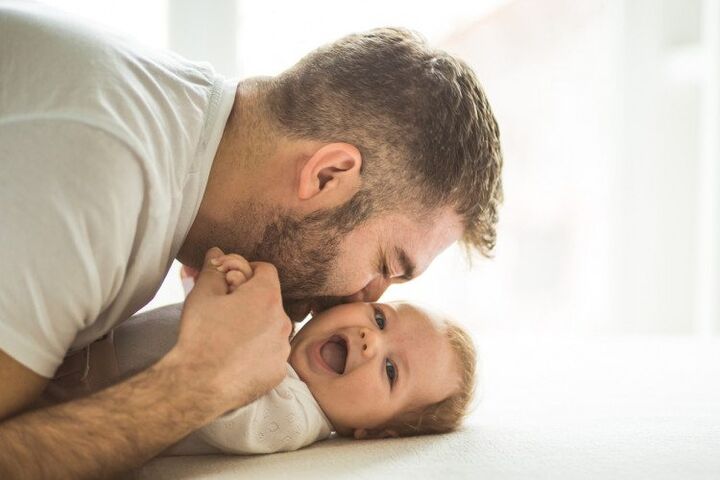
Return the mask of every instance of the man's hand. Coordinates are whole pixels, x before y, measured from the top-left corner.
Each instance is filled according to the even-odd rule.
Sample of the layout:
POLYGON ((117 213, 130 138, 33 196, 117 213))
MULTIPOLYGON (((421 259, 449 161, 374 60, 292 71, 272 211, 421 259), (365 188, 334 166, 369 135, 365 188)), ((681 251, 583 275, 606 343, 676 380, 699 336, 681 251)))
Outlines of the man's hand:
MULTIPOLYGON (((89 396, 58 405, 19 414, 0 423, 0 478, 106 478, 118 472, 137 466, 226 411, 248 403, 280 382, 285 375, 289 346, 290 323, 282 308, 278 278, 273 266, 261 263, 249 264, 252 276, 230 293, 225 274, 210 262, 223 253, 214 248, 208 254, 197 283, 183 310, 180 334, 177 345, 155 365, 123 382, 89 396)), ((42 388, 43 380, 31 382, 0 403, 6 415, 16 411, 42 388)), ((1 379, 13 374, 12 365, 0 356, 1 379)))
POLYGON ((223 401, 220 413, 250 402, 278 384, 286 375, 286 364, 290 351, 288 339, 292 326, 282 307, 280 287, 276 269, 270 264, 258 262, 248 263, 238 255, 224 256, 220 249, 214 248, 208 252, 195 286, 185 302, 177 345, 166 356, 167 361, 174 361, 210 382, 207 387, 217 392, 218 401, 223 401), (232 275, 227 274, 232 269, 232 275))

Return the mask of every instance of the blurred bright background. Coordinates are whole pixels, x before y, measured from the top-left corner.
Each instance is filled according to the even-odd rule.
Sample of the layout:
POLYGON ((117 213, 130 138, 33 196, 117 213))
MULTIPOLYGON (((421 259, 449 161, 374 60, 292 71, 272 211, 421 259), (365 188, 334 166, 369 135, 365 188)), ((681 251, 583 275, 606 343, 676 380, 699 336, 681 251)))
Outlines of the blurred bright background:
MULTIPOLYGON (((43 0, 50 4, 153 46, 172 49, 193 60, 211 62, 219 72, 232 77, 278 74, 313 48, 350 32, 396 24, 418 30, 433 44, 460 56, 474 67, 490 99, 500 125, 505 159, 504 178, 506 201, 501 213, 497 251, 493 260, 478 260, 470 270, 459 248, 448 249, 416 282, 390 288, 383 299, 406 299, 423 303, 452 314, 479 335, 494 333, 609 335, 641 334, 718 335, 720 325, 720 0, 493 0, 393 1, 367 0, 363 2, 250 0, 43 0)), ((150 308, 184 299, 176 263, 150 308)))

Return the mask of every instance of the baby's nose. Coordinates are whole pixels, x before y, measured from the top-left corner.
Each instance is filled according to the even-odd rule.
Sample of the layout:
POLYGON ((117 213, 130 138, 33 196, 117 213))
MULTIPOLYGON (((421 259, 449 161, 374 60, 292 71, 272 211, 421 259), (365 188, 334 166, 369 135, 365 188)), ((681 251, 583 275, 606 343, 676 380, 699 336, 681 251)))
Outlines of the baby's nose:
POLYGON ((362 355, 366 358, 370 358, 374 357, 377 351, 378 347, 379 339, 377 333, 370 329, 364 328, 360 332, 360 347, 362 355))

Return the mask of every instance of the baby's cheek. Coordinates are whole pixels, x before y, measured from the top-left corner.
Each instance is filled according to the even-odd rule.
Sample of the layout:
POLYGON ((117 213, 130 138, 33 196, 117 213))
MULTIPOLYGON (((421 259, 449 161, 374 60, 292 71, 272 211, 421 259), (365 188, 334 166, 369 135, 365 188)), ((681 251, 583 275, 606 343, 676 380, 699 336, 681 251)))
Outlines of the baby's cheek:
POLYGON ((338 397, 341 397, 345 403, 354 408, 367 408, 374 403, 378 396, 376 383, 369 379, 367 374, 359 374, 365 372, 352 372, 349 374, 338 378, 338 397))

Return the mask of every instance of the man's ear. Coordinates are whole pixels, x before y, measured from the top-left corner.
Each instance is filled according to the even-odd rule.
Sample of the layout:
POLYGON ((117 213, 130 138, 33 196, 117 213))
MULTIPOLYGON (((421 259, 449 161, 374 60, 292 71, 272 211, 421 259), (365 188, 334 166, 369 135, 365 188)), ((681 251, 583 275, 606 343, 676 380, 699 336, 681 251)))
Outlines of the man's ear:
POLYGON ((391 438, 395 438, 399 437, 398 431, 387 429, 374 430, 372 429, 355 429, 353 435, 355 439, 372 439, 391 438))
POLYGON ((355 146, 345 143, 330 143, 320 148, 306 160, 301 169, 297 193, 300 200, 321 200, 324 207, 339 205, 350 199, 358 191, 360 184, 360 173, 362 162, 362 157, 359 151, 355 146))

